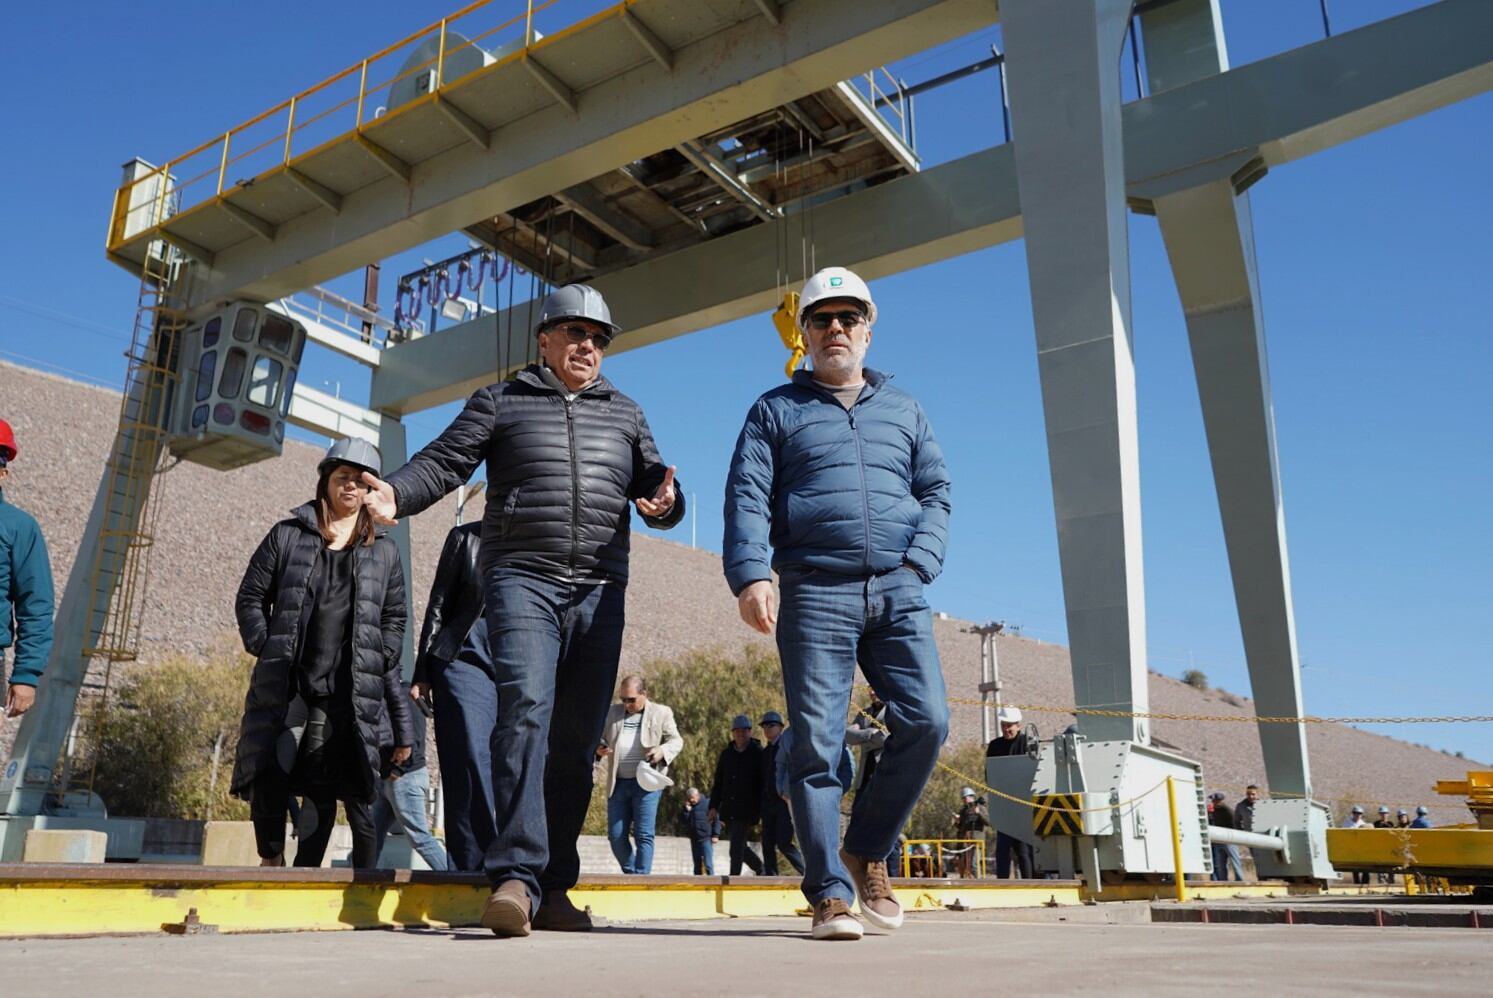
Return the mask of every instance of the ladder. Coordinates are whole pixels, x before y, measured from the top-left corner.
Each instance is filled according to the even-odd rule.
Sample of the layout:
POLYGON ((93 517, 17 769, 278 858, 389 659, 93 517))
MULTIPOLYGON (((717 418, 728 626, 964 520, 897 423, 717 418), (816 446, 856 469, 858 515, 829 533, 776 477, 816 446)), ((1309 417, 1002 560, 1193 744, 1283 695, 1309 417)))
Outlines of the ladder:
POLYGON ((189 276, 189 260, 168 243, 158 240, 145 256, 127 361, 128 369, 116 435, 104 471, 105 483, 101 527, 95 544, 78 557, 89 559, 86 591, 88 632, 84 635, 73 720, 53 771, 52 790, 57 803, 91 808, 115 665, 138 660, 141 622, 148 585, 150 553, 156 536, 160 506, 153 482, 165 459, 176 377, 179 334, 186 324, 181 292, 189 276))

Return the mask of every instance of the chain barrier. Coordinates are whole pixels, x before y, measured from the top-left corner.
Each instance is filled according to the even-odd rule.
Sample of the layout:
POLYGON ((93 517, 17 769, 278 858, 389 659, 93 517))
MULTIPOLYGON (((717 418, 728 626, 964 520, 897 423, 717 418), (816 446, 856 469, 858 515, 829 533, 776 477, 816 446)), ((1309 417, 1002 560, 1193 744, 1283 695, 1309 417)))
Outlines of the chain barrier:
MULTIPOLYGON (((1014 707, 1023 711, 1094 716, 1217 722, 1286 724, 1305 723, 1363 724, 1484 723, 1493 722, 1493 715, 1373 717, 1337 716, 1309 716, 1213 715, 1149 711, 1143 712, 1090 708, 1004 703, 1000 706, 1014 707)), ((947 703, 965 706, 993 706, 993 704, 973 698, 949 697, 947 703)))

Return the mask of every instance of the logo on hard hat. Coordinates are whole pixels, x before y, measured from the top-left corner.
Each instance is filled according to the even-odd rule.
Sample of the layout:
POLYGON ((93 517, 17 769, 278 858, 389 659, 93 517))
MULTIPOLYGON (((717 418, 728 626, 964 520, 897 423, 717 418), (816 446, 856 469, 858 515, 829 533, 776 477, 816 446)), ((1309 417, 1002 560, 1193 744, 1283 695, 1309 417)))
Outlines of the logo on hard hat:
POLYGON ((844 284, 843 278, 837 276, 829 278, 829 287, 840 287, 844 284))

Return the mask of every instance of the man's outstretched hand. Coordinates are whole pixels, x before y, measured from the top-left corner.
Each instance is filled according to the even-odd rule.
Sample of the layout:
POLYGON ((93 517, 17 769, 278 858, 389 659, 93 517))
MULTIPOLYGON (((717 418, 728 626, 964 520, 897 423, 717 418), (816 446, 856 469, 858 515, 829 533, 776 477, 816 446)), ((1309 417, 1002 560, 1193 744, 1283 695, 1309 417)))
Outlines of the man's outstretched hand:
POLYGON ((738 597, 738 604, 740 616, 747 625, 766 635, 772 635, 777 619, 777 597, 769 580, 757 580, 742 590, 738 597))
POLYGON ((668 513, 675 501, 674 479, 676 470, 675 466, 669 466, 662 483, 651 499, 641 497, 634 502, 640 513, 648 517, 655 518, 661 517, 668 513))
POLYGON ((395 494, 391 485, 365 470, 362 474, 362 481, 369 486, 369 491, 364 494, 363 503, 376 523, 384 525, 393 525, 397 523, 395 516, 397 511, 395 494))

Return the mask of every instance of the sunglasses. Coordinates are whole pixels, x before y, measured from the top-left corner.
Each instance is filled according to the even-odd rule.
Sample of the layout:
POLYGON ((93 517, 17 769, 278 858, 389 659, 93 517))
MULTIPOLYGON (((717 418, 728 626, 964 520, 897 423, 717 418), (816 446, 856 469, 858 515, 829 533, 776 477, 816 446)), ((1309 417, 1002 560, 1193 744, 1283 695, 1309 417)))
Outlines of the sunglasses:
POLYGON ((865 321, 866 317, 862 312, 848 310, 835 312, 820 312, 812 314, 809 318, 809 324, 816 330, 827 330, 833 321, 838 320, 842 328, 848 330, 854 328, 865 321))
POLYGON ((633 697, 624 697, 620 698, 622 703, 629 704, 638 702, 641 698, 635 696, 633 697))
POLYGON ((612 340, 612 336, 607 332, 578 325, 556 325, 545 331, 563 335, 570 344, 578 345, 587 340, 591 340, 596 349, 604 351, 608 348, 612 340))

